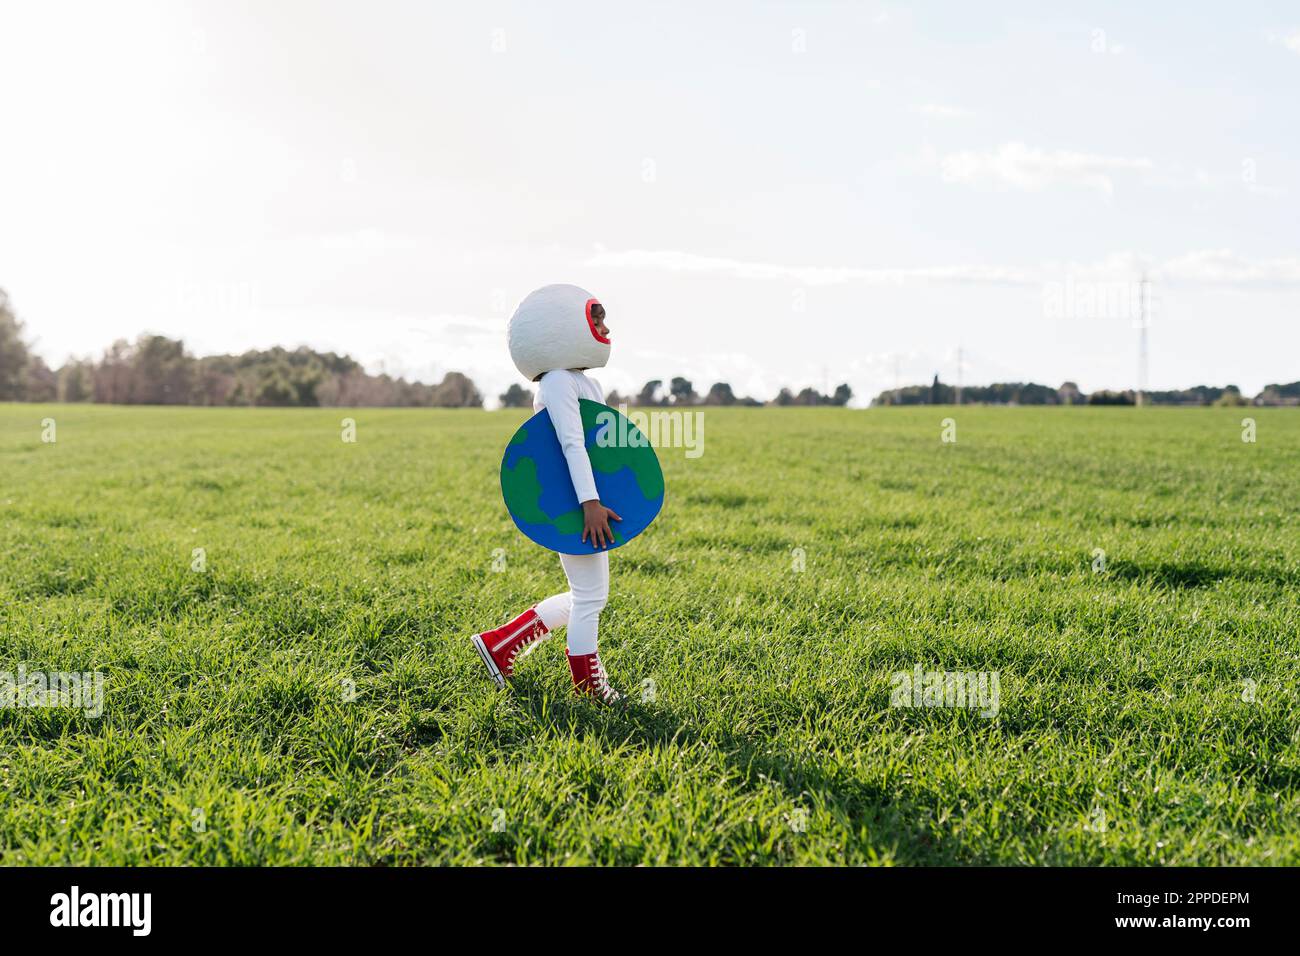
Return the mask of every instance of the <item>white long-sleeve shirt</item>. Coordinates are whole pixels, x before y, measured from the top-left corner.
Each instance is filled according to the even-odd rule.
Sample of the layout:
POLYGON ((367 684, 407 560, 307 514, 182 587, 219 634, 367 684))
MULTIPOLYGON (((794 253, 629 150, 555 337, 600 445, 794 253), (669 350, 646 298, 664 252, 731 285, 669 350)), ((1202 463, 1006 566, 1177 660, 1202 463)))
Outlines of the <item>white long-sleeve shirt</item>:
POLYGON ((560 369, 546 372, 539 381, 533 405, 535 412, 547 408, 567 463, 578 501, 583 502, 597 499, 598 495, 589 458, 585 448, 584 434, 578 402, 581 398, 603 403, 605 397, 598 382, 577 370, 560 369))

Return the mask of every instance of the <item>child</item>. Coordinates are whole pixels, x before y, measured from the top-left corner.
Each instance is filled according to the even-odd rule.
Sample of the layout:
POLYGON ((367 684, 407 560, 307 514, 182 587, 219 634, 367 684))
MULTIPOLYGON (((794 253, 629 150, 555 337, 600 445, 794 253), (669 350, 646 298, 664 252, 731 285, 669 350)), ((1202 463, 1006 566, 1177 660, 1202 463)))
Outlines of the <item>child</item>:
POLYGON ((523 300, 510 321, 508 335, 512 358, 523 375, 538 385, 533 410, 548 409, 584 514, 583 543, 590 543, 594 553, 578 555, 559 554, 570 590, 547 598, 498 629, 474 635, 471 639, 497 685, 503 688, 517 660, 558 627, 567 626, 568 658, 576 694, 590 696, 605 704, 613 704, 622 696, 609 685, 597 652, 599 616, 607 601, 609 581, 609 553, 602 550, 614 539, 608 522, 622 519, 599 501, 585 443, 578 402, 583 398, 603 403, 603 393, 597 381, 583 374, 585 370, 605 366, 611 346, 604 308, 591 294, 573 285, 550 285, 537 290, 523 300))

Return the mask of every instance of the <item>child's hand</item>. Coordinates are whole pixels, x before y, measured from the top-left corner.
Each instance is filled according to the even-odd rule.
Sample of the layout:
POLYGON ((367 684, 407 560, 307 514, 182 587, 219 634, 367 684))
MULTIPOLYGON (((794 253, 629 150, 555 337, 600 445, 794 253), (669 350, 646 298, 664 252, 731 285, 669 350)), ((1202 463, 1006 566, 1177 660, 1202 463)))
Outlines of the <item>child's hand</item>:
POLYGON ((587 541, 589 534, 593 548, 601 548, 613 543, 614 539, 609 520, 621 521, 621 517, 612 510, 606 507, 596 498, 582 503, 584 515, 584 530, 582 536, 582 541, 587 541))

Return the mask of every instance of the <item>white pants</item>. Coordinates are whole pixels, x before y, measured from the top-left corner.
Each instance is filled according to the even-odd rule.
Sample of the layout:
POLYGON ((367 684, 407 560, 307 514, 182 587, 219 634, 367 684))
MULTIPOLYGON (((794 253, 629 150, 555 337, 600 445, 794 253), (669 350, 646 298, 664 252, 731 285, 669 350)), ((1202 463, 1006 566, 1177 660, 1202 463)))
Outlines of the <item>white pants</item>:
POLYGON ((599 616, 607 601, 609 585, 609 552, 602 552, 589 555, 560 554, 560 559, 570 587, 570 591, 546 598, 535 607, 548 632, 566 625, 569 655, 591 654, 597 651, 599 616))

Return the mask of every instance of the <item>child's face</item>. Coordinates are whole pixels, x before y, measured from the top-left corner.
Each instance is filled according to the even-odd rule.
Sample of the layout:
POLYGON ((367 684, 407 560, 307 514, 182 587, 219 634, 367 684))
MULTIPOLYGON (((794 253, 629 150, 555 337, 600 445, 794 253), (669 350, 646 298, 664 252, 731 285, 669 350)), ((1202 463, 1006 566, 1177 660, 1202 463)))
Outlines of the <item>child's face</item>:
POLYGON ((609 330, 605 322, 606 314, 604 307, 598 303, 592 304, 591 313, 592 323, 596 331, 604 338, 609 338, 609 330))

